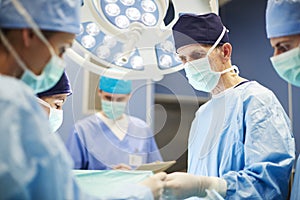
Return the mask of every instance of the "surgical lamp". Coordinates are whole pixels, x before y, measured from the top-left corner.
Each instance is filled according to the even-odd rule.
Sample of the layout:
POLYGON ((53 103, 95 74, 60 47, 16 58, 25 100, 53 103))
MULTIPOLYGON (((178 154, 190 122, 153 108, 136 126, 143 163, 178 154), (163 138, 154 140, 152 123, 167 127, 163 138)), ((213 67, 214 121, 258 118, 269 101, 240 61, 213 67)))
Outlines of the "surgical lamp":
POLYGON ((103 75, 114 78, 122 78, 134 80, 139 79, 150 79, 156 81, 162 79, 164 75, 181 70, 183 67, 175 51, 173 38, 171 33, 172 19, 165 20, 168 10, 173 4, 166 0, 85 0, 82 7, 81 26, 81 32, 77 35, 74 47, 68 54, 70 58, 81 65, 88 70, 100 75, 103 75), (106 72, 106 69, 111 67, 123 70, 112 72, 106 72))

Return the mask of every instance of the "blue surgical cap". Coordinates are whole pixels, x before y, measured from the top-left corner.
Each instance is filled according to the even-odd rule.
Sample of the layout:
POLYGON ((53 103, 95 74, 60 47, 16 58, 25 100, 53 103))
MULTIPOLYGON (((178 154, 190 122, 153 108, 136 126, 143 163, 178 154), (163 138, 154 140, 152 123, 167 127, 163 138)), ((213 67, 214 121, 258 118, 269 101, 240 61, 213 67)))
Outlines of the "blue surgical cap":
POLYGON ((266 11, 266 25, 267 37, 270 38, 286 36, 297 34, 300 34, 300 0, 268 0, 266 11))
MULTIPOLYGON (((55 31, 71 33, 76 34, 80 32, 80 20, 79 11, 82 1, 83 0, 18 0, 29 14, 34 21, 39 27, 42 30, 55 31)), ((24 18, 24 16, 20 15, 14 6, 11 0, 2 0, 0 3, 0 28, 6 28, 10 29, 19 28, 31 28, 31 27, 24 18)))
POLYGON ((132 83, 132 81, 128 80, 121 80, 107 77, 103 76, 100 78, 99 85, 99 89, 105 92, 115 94, 127 94, 131 93, 132 83))
POLYGON ((72 92, 69 79, 66 73, 67 72, 64 72, 57 84, 53 87, 48 90, 37 94, 38 97, 53 96, 51 95, 62 94, 66 94, 71 95, 72 93, 72 92))
MULTIPOLYGON (((224 26, 219 16, 213 13, 210 13, 202 15, 198 15, 185 13, 180 16, 178 20, 172 28, 175 45, 176 50, 181 47, 187 45, 200 43, 201 44, 214 44, 221 34, 224 26)), ((226 30, 225 34, 219 44, 223 44, 230 41, 229 40, 228 34, 226 30)))

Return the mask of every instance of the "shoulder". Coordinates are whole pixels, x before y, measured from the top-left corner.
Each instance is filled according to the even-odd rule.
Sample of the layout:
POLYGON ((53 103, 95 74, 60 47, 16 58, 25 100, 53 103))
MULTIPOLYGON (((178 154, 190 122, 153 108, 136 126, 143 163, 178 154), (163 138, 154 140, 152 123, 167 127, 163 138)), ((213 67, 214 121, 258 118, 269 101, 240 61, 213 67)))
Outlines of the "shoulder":
POLYGON ((241 90, 241 94, 243 99, 245 103, 255 102, 258 104, 270 104, 275 102, 278 103, 277 97, 275 95, 271 90, 263 86, 255 81, 252 81, 247 84, 244 85, 244 87, 238 88, 241 90))

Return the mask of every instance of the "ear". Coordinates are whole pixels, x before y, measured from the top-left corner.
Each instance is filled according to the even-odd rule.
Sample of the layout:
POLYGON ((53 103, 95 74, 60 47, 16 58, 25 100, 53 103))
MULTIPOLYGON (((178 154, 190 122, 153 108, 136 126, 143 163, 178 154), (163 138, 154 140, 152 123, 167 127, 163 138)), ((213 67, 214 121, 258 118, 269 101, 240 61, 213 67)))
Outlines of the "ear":
POLYGON ((28 29, 22 29, 22 36, 24 43, 24 44, 26 47, 30 46, 31 43, 34 37, 34 34, 32 30, 28 29))
POLYGON ((222 52, 223 58, 223 62, 226 62, 231 59, 232 49, 232 47, 230 43, 226 43, 222 45, 222 52))

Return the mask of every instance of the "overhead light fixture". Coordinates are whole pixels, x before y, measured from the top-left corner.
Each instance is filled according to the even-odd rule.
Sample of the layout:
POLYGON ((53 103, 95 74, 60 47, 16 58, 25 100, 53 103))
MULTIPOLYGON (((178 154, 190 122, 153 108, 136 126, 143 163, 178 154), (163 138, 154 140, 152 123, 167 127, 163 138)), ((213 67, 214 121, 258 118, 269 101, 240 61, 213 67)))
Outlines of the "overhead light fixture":
POLYGON ((168 19, 167 24, 165 19, 168 9, 172 5, 166 0, 85 0, 82 8, 81 25, 81 32, 77 35, 74 49, 68 52, 69 56, 78 63, 87 69, 99 75, 103 74, 106 69, 112 67, 122 69, 123 73, 113 72, 109 72, 104 75, 116 78, 139 79, 144 79, 161 80, 165 74, 172 73, 181 70, 183 66, 177 56, 175 51, 173 38, 171 32, 172 20, 168 19))

